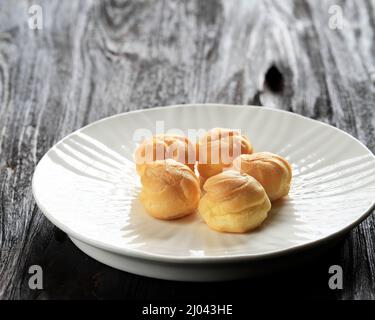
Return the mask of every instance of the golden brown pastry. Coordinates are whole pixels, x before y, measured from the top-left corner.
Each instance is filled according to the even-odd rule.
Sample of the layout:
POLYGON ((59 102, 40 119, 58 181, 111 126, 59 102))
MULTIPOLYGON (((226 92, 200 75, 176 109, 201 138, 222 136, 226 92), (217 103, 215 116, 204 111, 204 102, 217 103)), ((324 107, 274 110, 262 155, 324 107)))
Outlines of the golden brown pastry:
POLYGON ((233 161, 233 168, 238 171, 245 173, 253 177, 261 183, 265 190, 270 200, 273 201, 282 197, 288 194, 290 187, 292 175, 292 170, 288 162, 280 156, 269 152, 260 152, 249 155, 241 155, 233 161))
POLYGON ((199 141, 197 145, 197 153, 198 163, 197 167, 201 178, 203 182, 208 178, 222 172, 224 168, 230 167, 234 158, 241 154, 251 154, 253 151, 252 145, 247 137, 242 135, 237 131, 223 128, 214 128, 206 133, 199 141))
POLYGON ((199 205, 199 212, 207 224, 213 229, 223 232, 243 233, 248 231, 257 227, 266 219, 268 212, 271 208, 271 204, 261 184, 252 177, 233 170, 227 170, 208 179, 204 185, 205 194, 201 199, 199 205))
POLYGON ((187 137, 175 135, 156 135, 150 139, 142 142, 136 151, 135 158, 137 172, 141 175, 146 165, 156 160, 173 159, 186 165, 194 171, 194 168, 196 160, 196 150, 194 146, 187 137))
POLYGON ((142 189, 140 199, 146 210, 154 217, 159 219, 168 220, 179 218, 192 213, 197 209, 200 196, 200 191, 198 179, 192 170, 187 166, 172 159, 158 160, 146 165, 143 170, 141 176, 142 189))

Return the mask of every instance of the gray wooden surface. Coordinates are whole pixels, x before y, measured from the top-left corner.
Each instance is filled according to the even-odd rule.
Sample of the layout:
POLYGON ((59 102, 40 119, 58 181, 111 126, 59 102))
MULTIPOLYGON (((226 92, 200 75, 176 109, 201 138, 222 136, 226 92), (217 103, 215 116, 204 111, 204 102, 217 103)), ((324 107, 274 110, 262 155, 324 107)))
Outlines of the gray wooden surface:
POLYGON ((285 273, 264 278, 206 285, 177 283, 143 278, 114 270, 94 261, 76 249, 67 237, 44 218, 33 200, 30 183, 35 165, 45 152, 62 137, 92 121, 124 111, 181 103, 209 102, 264 105, 289 110, 337 126, 356 137, 375 152, 375 4, 374 0, 340 1, 237 0, 147 1, 0 0, 0 299, 94 298, 176 299, 183 298, 232 298, 241 291, 248 290, 250 296, 335 298, 342 299, 375 299, 375 223, 373 214, 325 256, 306 266, 292 269, 285 273), (328 266, 339 263, 344 269, 344 288, 340 291, 328 290, 328 266), (28 267, 33 264, 42 265, 44 272, 44 290, 28 289, 28 267), (43 10, 43 30, 33 30, 28 27, 28 9, 33 4, 40 4, 43 10), (342 11, 342 21, 332 18, 328 8, 336 3, 342 11), (342 22, 342 29, 334 29, 335 21, 342 22))

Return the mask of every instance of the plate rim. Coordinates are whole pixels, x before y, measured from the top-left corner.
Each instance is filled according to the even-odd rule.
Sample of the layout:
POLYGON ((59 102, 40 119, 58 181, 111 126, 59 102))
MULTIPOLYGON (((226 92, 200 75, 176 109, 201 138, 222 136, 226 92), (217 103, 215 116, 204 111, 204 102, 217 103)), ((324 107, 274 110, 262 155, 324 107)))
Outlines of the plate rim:
POLYGON ((35 201, 38 207, 46 218, 57 227, 71 236, 89 245, 118 254, 141 259, 174 263, 218 263, 248 261, 254 261, 277 257, 295 253, 323 244, 341 236, 357 226, 368 217, 375 208, 375 199, 372 203, 356 220, 337 231, 326 236, 306 243, 294 245, 285 249, 253 254, 235 254, 230 256, 226 255, 204 256, 170 256, 161 254, 146 252, 143 250, 133 249, 125 247, 119 248, 87 237, 70 229, 69 227, 55 219, 52 214, 47 211, 37 197, 37 186, 36 177, 43 161, 56 147, 72 136, 90 127, 113 118, 119 117, 130 114, 141 113, 145 113, 157 110, 170 110, 179 108, 202 107, 230 108, 265 109, 274 112, 278 112, 287 114, 292 117, 301 118, 305 120, 318 123, 320 125, 329 127, 347 136, 352 140, 357 143, 375 160, 375 156, 369 148, 359 140, 348 133, 338 128, 331 125, 290 111, 263 106, 227 104, 204 103, 196 103, 192 104, 181 104, 155 107, 146 109, 134 110, 120 113, 103 118, 86 125, 74 131, 61 139, 50 148, 48 150, 38 162, 34 170, 32 181, 32 193, 35 201))

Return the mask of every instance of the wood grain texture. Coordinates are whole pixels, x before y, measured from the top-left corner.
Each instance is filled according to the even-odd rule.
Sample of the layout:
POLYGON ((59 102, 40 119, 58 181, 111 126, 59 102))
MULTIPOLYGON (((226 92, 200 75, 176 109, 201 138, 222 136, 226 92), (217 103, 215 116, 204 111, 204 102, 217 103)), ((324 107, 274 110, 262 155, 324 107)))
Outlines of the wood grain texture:
POLYGON ((373 214, 326 255, 313 263, 262 279, 230 282, 210 285, 177 283, 143 278, 114 270, 94 261, 76 249, 67 237, 49 223, 37 208, 31 194, 31 180, 34 167, 45 152, 62 137, 92 121, 124 111, 181 103, 209 102, 264 105, 292 111, 334 125, 358 138, 374 152, 375 148, 375 3, 370 0, 346 1, 278 0, 188 0, 86 1, 52 0, 48 1, 0 0, 0 299, 96 298, 171 299, 209 297, 223 299, 248 288, 250 296, 335 298, 344 299, 375 299, 375 223, 373 214), (339 263, 344 269, 344 290, 334 292, 328 289, 328 266, 339 263), (44 269, 45 287, 41 292, 28 289, 28 267, 38 263, 44 269), (43 30, 31 30, 28 26, 28 9, 34 3, 43 7, 43 30), (339 4, 343 13, 343 30, 330 29, 328 8, 333 4, 339 4))

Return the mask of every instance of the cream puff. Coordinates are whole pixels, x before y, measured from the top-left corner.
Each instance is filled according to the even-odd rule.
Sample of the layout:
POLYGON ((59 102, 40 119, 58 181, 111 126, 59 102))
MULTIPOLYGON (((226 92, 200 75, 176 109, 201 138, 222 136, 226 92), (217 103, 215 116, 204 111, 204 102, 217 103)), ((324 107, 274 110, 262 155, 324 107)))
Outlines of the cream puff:
POLYGON ((197 154, 198 164, 197 166, 202 183, 208 178, 222 172, 226 168, 230 167, 234 158, 242 154, 251 154, 253 150, 251 143, 247 137, 240 134, 240 132, 235 130, 222 128, 214 128, 206 133, 199 141, 197 145, 197 154))
POLYGON ((142 142, 135 152, 135 159, 137 172, 141 175, 146 165, 154 161, 158 160, 173 159, 179 162, 187 165, 190 169, 194 171, 196 159, 196 149, 194 145, 187 137, 176 135, 157 135, 149 139, 142 142))
POLYGON ((278 199, 288 194, 289 193, 292 176, 292 170, 290 164, 282 157, 269 152, 260 152, 249 155, 248 154, 237 157, 233 162, 233 168, 241 173, 245 173, 253 177, 262 184, 270 200, 273 201, 278 199))
POLYGON ((264 189, 260 183, 250 176, 233 170, 228 170, 209 178, 205 183, 203 188, 206 193, 202 197, 199 204, 199 212, 208 226, 215 230, 222 232, 243 233, 258 227, 267 217, 268 213, 271 208, 271 204, 264 189))
POLYGON ((200 190, 198 178, 190 168, 183 164, 172 159, 158 160, 146 165, 141 172, 141 178, 142 188, 140 196, 140 200, 147 212, 154 217, 163 220, 169 220, 179 218, 191 214, 197 209, 200 196, 200 190))

